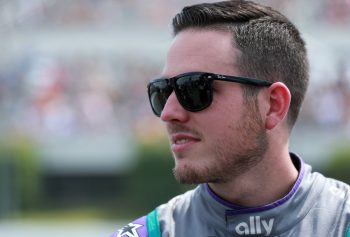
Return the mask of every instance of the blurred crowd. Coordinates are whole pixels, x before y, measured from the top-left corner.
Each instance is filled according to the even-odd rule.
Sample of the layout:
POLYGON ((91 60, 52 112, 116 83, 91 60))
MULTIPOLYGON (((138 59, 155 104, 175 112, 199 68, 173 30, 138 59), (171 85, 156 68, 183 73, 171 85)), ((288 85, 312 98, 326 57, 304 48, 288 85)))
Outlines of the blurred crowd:
MULTIPOLYGON (((153 0, 146 3, 141 0, 104 0, 100 1, 90 0, 77 1, 61 0, 2 0, 0 3, 0 22, 2 30, 6 29, 11 30, 18 27, 22 29, 27 29, 31 27, 63 27, 80 26, 87 27, 107 27, 113 25, 134 23, 139 24, 157 25, 162 28, 168 24, 170 18, 182 7, 186 5, 202 2, 202 0, 170 0, 166 1, 160 0, 153 0)), ((296 0, 292 2, 285 0, 261 0, 262 3, 270 5, 279 10, 285 13, 292 18, 298 18, 302 20, 306 17, 313 22, 320 22, 346 26, 349 22, 350 18, 349 14, 350 0, 311 0, 306 2, 301 0, 296 0)), ((214 2, 218 0, 208 0, 205 2, 214 2)))
POLYGON ((87 130, 104 132, 122 125, 127 127, 139 117, 140 109, 145 106, 145 79, 152 74, 153 65, 137 65, 133 59, 119 61, 107 60, 103 58, 75 58, 71 61, 43 55, 31 55, 31 59, 22 61, 16 65, 12 64, 11 67, 1 68, 0 106, 3 129, 15 128, 34 133, 48 132, 52 135, 69 135, 73 133, 82 133, 87 130))
MULTIPOLYGON (((164 20, 171 17, 176 10, 187 2, 183 0, 178 1, 174 0, 167 1, 159 0, 153 0, 146 3, 141 0, 104 0, 100 1, 90 0, 77 1, 61 0, 33 0, 29 1, 23 0, 15 0, 13 1, 5 0, 0 2, 1 9, 0 16, 0 22, 2 22, 2 26, 25 28, 32 27, 70 27, 75 26, 82 27, 108 27, 112 25, 129 24, 131 23, 157 25, 164 26, 164 20)), ((197 0, 191 0, 190 3, 201 2, 197 0)))
POLYGON ((305 123, 309 126, 317 127, 324 129, 340 129, 346 131, 350 137, 350 72, 349 61, 344 59, 338 63, 332 72, 329 72, 312 79, 319 81, 321 83, 314 85, 312 84, 309 90, 302 112, 301 123, 305 123))
MULTIPOLYGON (((64 38, 69 34, 61 29, 72 29, 77 32, 83 30, 95 38, 99 28, 122 35, 134 30, 151 28, 162 34, 170 34, 169 22, 173 14, 184 5, 203 1, 156 0, 147 2, 139 0, 104 0, 100 1, 90 0, 81 1, 35 0, 28 1, 24 0, 5 1, 0 1, 0 32, 4 41, 0 58, 0 133, 4 136, 14 133, 27 133, 33 136, 39 136, 43 133, 53 136, 68 136, 72 134, 102 133, 118 128, 125 128, 141 136, 149 136, 151 131, 158 133, 158 125, 151 112, 146 94, 146 84, 149 79, 160 73, 163 59, 149 60, 158 57, 157 51, 138 54, 134 52, 126 55, 110 54, 100 54, 94 49, 90 52, 69 55, 69 48, 64 52, 57 55, 39 47, 46 38, 40 38, 37 44, 32 42, 33 47, 23 52, 16 51, 20 46, 15 44, 16 35, 20 34, 22 38, 45 31, 64 38)), ((350 131, 350 66, 349 59, 336 53, 334 57, 337 62, 331 69, 332 73, 311 71, 313 83, 305 103, 300 122, 314 126, 346 126, 350 131)), ((346 30, 350 22, 350 0, 297 1, 265 0, 264 2, 277 8, 299 22, 306 20, 308 25, 328 25, 346 30), (304 9, 308 9, 307 14, 303 13, 304 9), (304 3, 308 7, 301 7, 304 3)), ((144 43, 142 47, 147 48, 148 41, 143 42, 141 34, 139 41, 144 43)), ((350 46, 341 50, 350 53, 350 46)), ((104 40, 104 34, 97 36, 104 40)))

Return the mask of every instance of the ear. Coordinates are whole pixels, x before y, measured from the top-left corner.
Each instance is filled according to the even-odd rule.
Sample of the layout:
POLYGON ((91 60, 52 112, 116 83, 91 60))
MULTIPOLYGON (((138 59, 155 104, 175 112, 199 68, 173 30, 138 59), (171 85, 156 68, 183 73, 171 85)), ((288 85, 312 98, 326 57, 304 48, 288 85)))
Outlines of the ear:
POLYGON ((271 85, 268 89, 268 102, 269 106, 266 115, 265 125, 266 129, 272 129, 278 125, 281 121, 283 121, 286 116, 288 112, 291 100, 291 94, 288 88, 284 83, 280 82, 276 82, 271 85))

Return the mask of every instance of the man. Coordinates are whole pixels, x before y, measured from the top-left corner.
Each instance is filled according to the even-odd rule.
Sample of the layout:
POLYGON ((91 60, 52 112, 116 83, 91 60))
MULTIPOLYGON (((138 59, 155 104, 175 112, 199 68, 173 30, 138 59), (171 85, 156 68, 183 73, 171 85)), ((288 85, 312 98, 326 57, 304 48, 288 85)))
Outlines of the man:
POLYGON ((350 209, 349 188, 346 184, 330 179, 311 171, 311 167, 303 162, 300 157, 288 151, 289 136, 297 117, 308 85, 308 62, 304 43, 297 29, 287 18, 271 8, 247 1, 233 0, 222 2, 196 5, 184 8, 173 20, 173 25, 175 37, 169 50, 166 62, 160 79, 152 80, 148 86, 148 94, 153 111, 165 124, 169 137, 171 149, 175 160, 174 175, 179 182, 191 184, 199 184, 197 188, 174 198, 167 203, 160 206, 146 216, 140 218, 114 233, 113 237, 156 236, 171 237, 272 236, 350 236, 350 209))

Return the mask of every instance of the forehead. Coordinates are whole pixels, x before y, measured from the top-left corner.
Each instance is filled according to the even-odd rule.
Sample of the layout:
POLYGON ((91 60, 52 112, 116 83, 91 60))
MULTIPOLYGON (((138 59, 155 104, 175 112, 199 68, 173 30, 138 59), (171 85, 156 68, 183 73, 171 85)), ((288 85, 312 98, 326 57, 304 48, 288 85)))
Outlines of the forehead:
POLYGON ((235 67, 235 60, 239 53, 239 50, 233 47, 233 37, 231 32, 206 29, 188 29, 177 34, 172 43, 169 49, 164 69, 162 74, 167 77, 176 75, 187 72, 196 71, 210 72, 224 74, 234 75, 238 71, 235 67))

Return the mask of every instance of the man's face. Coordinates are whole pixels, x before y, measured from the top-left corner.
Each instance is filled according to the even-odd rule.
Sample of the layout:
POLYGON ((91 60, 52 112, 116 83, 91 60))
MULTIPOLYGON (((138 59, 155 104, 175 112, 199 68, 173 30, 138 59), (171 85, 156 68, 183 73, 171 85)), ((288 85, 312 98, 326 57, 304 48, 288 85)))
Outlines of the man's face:
MULTIPOLYGON (((160 118, 165 122, 175 162, 174 175, 182 183, 227 182, 242 174, 255 165, 260 161, 267 148, 266 132, 260 116, 257 101, 248 102, 244 100, 241 86, 237 83, 218 81, 213 82, 213 102, 209 107, 199 112, 190 112, 181 107, 174 93, 170 95, 160 118)), ((163 77, 172 77, 182 73, 199 71, 230 75, 240 75, 235 67, 235 59, 240 52, 232 46, 232 37, 230 33, 210 30, 187 30, 178 34, 171 45, 163 72, 163 77)))

